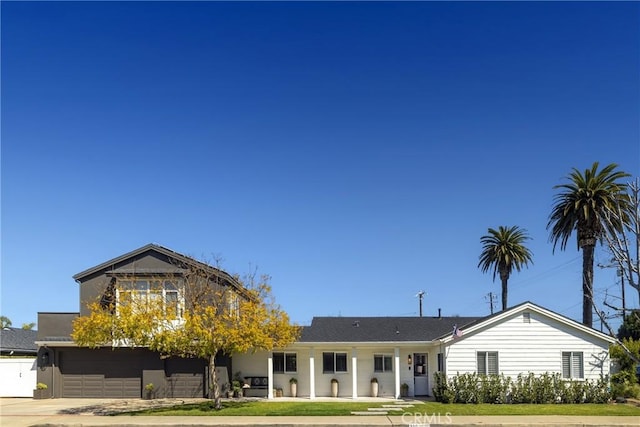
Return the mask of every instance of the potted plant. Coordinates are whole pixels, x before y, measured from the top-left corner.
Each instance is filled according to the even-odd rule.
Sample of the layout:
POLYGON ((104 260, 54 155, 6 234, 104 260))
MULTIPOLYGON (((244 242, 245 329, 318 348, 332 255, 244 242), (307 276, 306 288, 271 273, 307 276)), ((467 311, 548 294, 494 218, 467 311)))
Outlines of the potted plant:
POLYGON ((373 377, 371 380, 371 396, 375 398, 378 397, 379 386, 378 381, 376 377, 373 377))
POLYGON ((297 397, 297 379, 294 377, 292 377, 289 381, 290 385, 290 389, 291 397, 297 397))
POLYGON ((36 389, 34 389, 33 394, 33 398, 36 399, 44 399, 49 397, 48 387, 47 384, 40 382, 36 384, 36 389))
POLYGON ((145 391, 144 398, 148 400, 151 399, 153 399, 154 389, 154 385, 153 383, 149 383, 145 385, 145 391))
POLYGON ((241 386, 241 382, 238 380, 233 380, 232 382, 233 396, 237 398, 242 397, 243 395, 243 391, 241 386))
POLYGON ((409 392, 409 388, 408 384, 404 383, 403 383, 400 388, 401 393, 401 397, 407 397, 409 392))
POLYGON ((337 379, 336 378, 332 378, 331 381, 331 393, 332 397, 338 397, 338 389, 339 383, 337 379))

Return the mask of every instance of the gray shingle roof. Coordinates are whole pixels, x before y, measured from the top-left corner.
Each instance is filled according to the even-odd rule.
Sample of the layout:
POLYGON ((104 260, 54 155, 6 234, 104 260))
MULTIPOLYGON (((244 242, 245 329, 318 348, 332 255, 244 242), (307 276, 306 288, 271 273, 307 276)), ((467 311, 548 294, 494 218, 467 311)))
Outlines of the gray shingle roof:
POLYGON ((0 352, 3 354, 8 354, 12 351, 17 354, 36 354, 37 350, 37 346, 35 343, 37 331, 35 330, 27 330, 19 328, 14 328, 10 327, 8 328, 0 329, 0 352))
POLYGON ((303 328, 299 342, 382 342, 415 341, 431 341, 447 333, 451 333, 455 324, 460 328, 465 325, 481 318, 480 317, 338 317, 314 317, 311 325, 303 328))

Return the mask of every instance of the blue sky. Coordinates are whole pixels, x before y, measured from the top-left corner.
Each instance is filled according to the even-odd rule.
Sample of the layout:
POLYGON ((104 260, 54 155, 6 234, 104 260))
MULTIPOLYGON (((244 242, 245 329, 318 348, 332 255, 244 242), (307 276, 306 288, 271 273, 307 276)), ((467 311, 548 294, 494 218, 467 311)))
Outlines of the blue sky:
MULTIPOLYGON (((275 3, 71 2, 2 2, 2 311, 16 326, 36 320, 38 311, 78 311, 78 287, 71 275, 151 242, 206 260, 221 256, 228 272, 243 274, 257 266, 259 272, 271 275, 275 298, 297 323, 307 324, 314 315, 409 316, 418 314, 417 292, 425 289, 424 314, 488 315, 487 293, 500 293, 500 284, 477 269, 481 237, 489 227, 517 225, 530 231, 534 265, 510 278, 509 304, 529 300, 581 321, 581 255, 574 244, 553 254, 546 227, 556 186, 572 169, 614 162, 634 176, 640 175, 640 3, 538 2, 275 3)), ((599 297, 619 290, 613 270, 597 270, 595 286, 599 297)), ((607 262, 608 256, 599 250, 596 262, 607 262)))

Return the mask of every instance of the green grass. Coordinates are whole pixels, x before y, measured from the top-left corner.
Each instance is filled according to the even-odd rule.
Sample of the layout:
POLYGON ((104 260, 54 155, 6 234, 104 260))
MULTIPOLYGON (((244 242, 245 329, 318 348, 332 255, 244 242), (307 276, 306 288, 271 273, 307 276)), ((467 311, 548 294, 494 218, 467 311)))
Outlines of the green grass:
MULTIPOLYGON (((202 416, 333 416, 350 415, 352 411, 365 411, 369 408, 376 407, 382 407, 382 403, 352 402, 277 402, 255 401, 225 401, 221 410, 215 411, 211 402, 192 404, 186 404, 168 408, 151 409, 127 414, 132 415, 202 416)), ((390 412, 391 415, 401 415, 405 412, 412 413, 449 413, 453 416, 480 415, 568 415, 591 416, 640 416, 640 408, 629 405, 601 404, 541 404, 537 405, 515 404, 492 405, 488 404, 444 404, 432 402, 416 404, 412 407, 400 411, 390 412)))

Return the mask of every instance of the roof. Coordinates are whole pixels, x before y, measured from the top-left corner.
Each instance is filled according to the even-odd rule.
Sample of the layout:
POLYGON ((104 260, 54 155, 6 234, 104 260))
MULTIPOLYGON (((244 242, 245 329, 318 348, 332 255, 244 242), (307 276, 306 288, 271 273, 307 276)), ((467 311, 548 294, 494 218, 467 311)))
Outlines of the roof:
POLYGON ((431 341, 445 333, 451 334, 455 325, 459 327, 476 321, 479 317, 314 317, 311 325, 303 328, 299 343, 348 342, 358 342, 362 343, 371 342, 420 342, 431 341))
MULTIPOLYGON (((614 343, 617 339, 565 316, 540 306, 530 301, 526 301, 503 311, 499 312, 476 320, 460 328, 464 334, 471 333, 478 330, 499 322, 515 314, 526 311, 533 311, 571 327, 596 337, 610 343, 614 343)), ((452 334, 445 333, 437 338, 447 342, 453 339, 452 334)))
POLYGON ((80 281, 86 277, 105 270, 110 270, 109 272, 114 274, 133 273, 176 273, 184 271, 178 267, 167 269, 164 271, 155 271, 130 270, 122 268, 116 269, 114 267, 118 264, 129 259, 151 251, 161 254, 185 264, 196 266, 214 273, 230 284, 243 294, 247 291, 229 274, 222 270, 157 244, 151 243, 104 262, 98 265, 85 270, 73 276, 73 280, 80 281))
POLYGON ((37 354, 37 346, 35 343, 37 332, 36 330, 29 330, 18 328, 8 327, 0 330, 0 352, 7 354, 12 352, 26 354, 24 353, 37 354))

